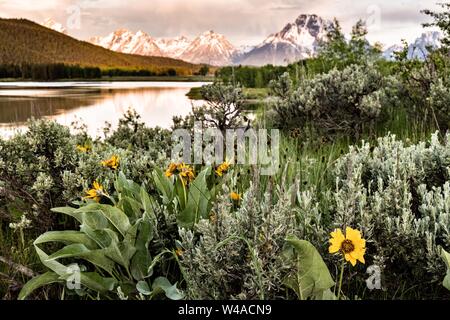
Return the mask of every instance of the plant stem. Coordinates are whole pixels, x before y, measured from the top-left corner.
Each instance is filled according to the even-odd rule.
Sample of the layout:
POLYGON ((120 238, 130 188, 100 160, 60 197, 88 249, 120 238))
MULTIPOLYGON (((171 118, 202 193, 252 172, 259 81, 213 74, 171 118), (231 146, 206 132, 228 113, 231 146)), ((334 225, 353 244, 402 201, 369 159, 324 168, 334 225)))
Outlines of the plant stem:
POLYGON ((343 275, 345 267, 345 260, 343 260, 342 263, 340 275, 339 282, 337 297, 337 300, 341 299, 340 298, 342 285, 343 279, 343 275))

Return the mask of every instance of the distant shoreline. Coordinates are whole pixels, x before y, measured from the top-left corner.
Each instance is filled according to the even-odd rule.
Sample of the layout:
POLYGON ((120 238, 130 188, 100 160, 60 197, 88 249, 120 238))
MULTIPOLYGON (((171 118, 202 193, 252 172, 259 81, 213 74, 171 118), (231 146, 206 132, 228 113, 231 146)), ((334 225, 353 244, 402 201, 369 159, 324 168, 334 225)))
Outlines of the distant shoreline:
POLYGON ((151 82, 162 82, 160 81, 169 82, 212 82, 215 78, 212 76, 145 76, 141 77, 104 77, 96 79, 88 79, 84 78, 74 79, 61 79, 44 81, 42 80, 33 80, 29 79, 25 80, 20 78, 10 78, 0 79, 0 83, 5 82, 64 82, 93 82, 91 81, 100 82, 140 82, 144 81, 151 82))

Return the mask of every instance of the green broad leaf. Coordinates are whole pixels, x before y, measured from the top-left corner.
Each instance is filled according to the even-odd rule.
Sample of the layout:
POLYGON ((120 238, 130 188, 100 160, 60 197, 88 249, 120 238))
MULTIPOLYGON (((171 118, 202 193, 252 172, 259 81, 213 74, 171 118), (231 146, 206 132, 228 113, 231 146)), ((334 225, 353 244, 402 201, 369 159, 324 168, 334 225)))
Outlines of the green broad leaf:
POLYGON ((324 291, 320 294, 318 294, 314 297, 315 299, 316 300, 328 300, 326 301, 333 300, 337 300, 337 296, 330 290, 332 289, 328 289, 324 291))
MULTIPOLYGON (((118 282, 113 278, 105 278, 96 273, 88 272, 80 272, 80 284, 85 286, 93 290, 100 292, 110 291, 114 289, 115 284, 118 282)), ((73 273, 70 268, 62 264, 56 260, 50 260, 48 255, 35 244, 35 249, 37 254, 43 265, 48 268, 59 276, 61 280, 66 280, 73 277, 73 273)))
POLYGON ((211 168, 207 168, 201 172, 193 182, 189 185, 188 200, 185 209, 181 212, 177 218, 180 226, 187 228, 192 228, 200 219, 204 219, 208 218, 209 212, 208 210, 211 197, 211 195, 208 189, 206 181, 206 176, 211 168))
POLYGON ((148 296, 152 294, 152 292, 147 282, 145 281, 139 281, 136 286, 136 289, 142 294, 146 296, 148 296))
POLYGON ((447 268, 447 272, 445 277, 443 281, 443 285, 446 289, 450 290, 450 253, 446 252, 443 248, 442 251, 441 256, 445 263, 447 268))
POLYGON ((139 224, 138 232, 135 244, 136 249, 136 253, 133 257, 131 261, 130 271, 132 275, 135 280, 142 280, 148 277, 149 275, 148 269, 151 264, 152 260, 148 248, 150 242, 153 237, 153 228, 151 222, 147 219, 143 219, 139 224))
POLYGON ((173 193, 174 187, 171 180, 166 177, 163 171, 158 168, 156 168, 153 172, 152 174, 155 185, 157 189, 162 196, 164 204, 169 205, 172 203, 173 199, 173 193))
POLYGON ((115 185, 118 192, 118 193, 127 195, 128 196, 135 199, 140 202, 141 201, 140 196, 140 186, 133 181, 126 178, 126 177, 123 172, 120 172, 116 181, 115 185))
POLYGON ((48 260, 55 260, 65 258, 79 258, 87 261, 111 274, 113 273, 114 266, 114 262, 106 257, 104 249, 98 250, 90 250, 81 244, 73 244, 65 247, 60 250, 49 256, 48 260))
POLYGON ((153 200, 149 195, 143 186, 142 188, 141 186, 140 193, 142 205, 142 206, 147 214, 153 216, 154 214, 154 205, 153 200))
POLYGON ((101 204, 95 202, 91 202, 91 203, 86 204, 75 210, 75 213, 78 214, 78 213, 91 212, 99 211, 100 210, 101 204))
POLYGON ((188 193, 188 189, 184 184, 181 179, 177 179, 174 185, 174 191, 179 204, 180 209, 182 210, 186 208, 187 202, 188 193))
POLYGON ((93 230, 102 230, 106 228, 111 228, 113 227, 100 210, 95 210, 97 211, 83 212, 81 213, 82 221, 82 226, 87 226, 93 230))
POLYGON ((82 244, 89 249, 94 249, 98 247, 95 241, 94 241, 83 232, 75 231, 50 231, 45 233, 40 236, 34 241, 34 245, 50 242, 60 242, 68 245, 76 243, 77 244, 82 244))
POLYGON ((184 294, 176 287, 176 283, 173 285, 171 285, 168 279, 164 277, 159 277, 152 283, 152 288, 155 294, 159 291, 161 291, 165 293, 166 297, 172 300, 180 300, 184 298, 184 294))
POLYGON ((81 284, 87 287, 92 290, 99 292, 104 292, 113 291, 117 283, 117 281, 113 278, 108 278, 100 276, 98 273, 94 272, 81 272, 80 278, 81 280, 81 284))
POLYGON ((131 227, 131 225, 129 219, 125 213, 119 209, 115 207, 108 205, 100 205, 99 209, 102 213, 105 218, 118 230, 121 235, 125 237, 125 236, 127 232, 131 227))
POLYGON ((79 211, 78 213, 76 208, 68 207, 58 207, 60 208, 55 208, 51 209, 52 212, 61 213, 70 216, 74 218, 80 223, 82 223, 82 216, 80 212, 79 211))
POLYGON ((32 292, 41 287, 54 283, 59 283, 64 282, 60 279, 59 275, 53 272, 47 272, 34 278, 29 281, 24 285, 19 294, 18 299, 19 300, 25 300, 32 292))
POLYGON ((309 242, 304 240, 300 240, 295 237, 288 237, 283 252, 285 259, 290 263, 295 266, 295 271, 289 275, 284 280, 284 284, 288 287, 295 291, 299 298, 303 300, 310 298, 320 299, 325 298, 330 298, 330 295, 326 292, 335 284, 326 265, 321 256, 314 246, 309 242))
POLYGON ((111 238, 111 243, 105 250, 105 255, 117 263, 128 269, 130 265, 130 261, 136 251, 136 249, 132 244, 125 241, 119 242, 117 235, 114 231, 106 229, 107 230, 103 230, 108 233, 111 238))
POLYGON ((94 230, 101 230, 107 228, 113 227, 117 229, 123 236, 131 225, 127 216, 119 209, 113 206, 95 203, 92 203, 80 208, 76 211, 82 213, 82 220, 83 224, 88 226, 94 230))
POLYGON ((122 196, 121 199, 118 204, 118 208, 121 208, 126 215, 131 219, 134 221, 138 219, 142 216, 141 212, 142 208, 141 202, 139 202, 130 197, 126 196, 122 196))
POLYGON ((82 244, 73 244, 71 245, 65 246, 65 247, 50 255, 47 260, 55 260, 65 258, 73 257, 91 251, 82 244))
POLYGON ((38 256, 42 264, 60 276, 62 276, 68 274, 68 268, 64 265, 60 263, 56 260, 48 260, 49 256, 42 250, 36 245, 35 244, 35 249, 38 256))
POLYGON ((124 190, 127 184, 127 180, 125 174, 124 176, 123 172, 119 172, 118 176, 115 182, 115 188, 120 194, 124 190))
POLYGON ((140 223, 142 221, 142 217, 141 219, 137 220, 134 225, 131 226, 127 232, 124 238, 124 242, 127 242, 133 245, 135 245, 137 234, 140 223))
MULTIPOLYGON (((113 239, 110 234, 105 230, 94 230, 88 226, 86 225, 81 225, 80 227, 80 231, 87 235, 90 239, 96 243, 99 248, 106 248, 110 246, 113 239)), ((114 239, 118 239, 116 234, 113 234, 115 235, 114 239)))
POLYGON ((128 180, 129 182, 129 186, 128 184, 127 190, 129 193, 129 197, 133 198, 135 200, 140 203, 142 202, 141 195, 141 186, 133 181, 132 180, 128 180))

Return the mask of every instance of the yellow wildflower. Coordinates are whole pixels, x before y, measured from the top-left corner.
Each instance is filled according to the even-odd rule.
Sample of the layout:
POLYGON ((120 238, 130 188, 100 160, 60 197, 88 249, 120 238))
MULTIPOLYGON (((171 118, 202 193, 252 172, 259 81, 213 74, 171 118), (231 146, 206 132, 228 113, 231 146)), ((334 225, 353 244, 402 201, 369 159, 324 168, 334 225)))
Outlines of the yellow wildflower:
POLYGON ((177 164, 174 163, 170 163, 169 167, 168 168, 165 173, 165 176, 170 178, 176 171, 177 169, 177 164))
POLYGON ((165 176, 169 178, 173 176, 174 175, 178 175, 181 179, 183 183, 188 182, 192 182, 195 178, 195 176, 194 171, 192 167, 183 163, 171 163, 165 172, 165 176))
POLYGON ((114 170, 117 170, 119 166, 119 157, 115 155, 114 155, 109 159, 101 162, 101 164, 105 167, 106 167, 110 168, 114 170))
POLYGON ((77 150, 83 153, 87 153, 91 151, 91 149, 92 149, 90 145, 85 144, 83 145, 78 145, 76 146, 77 150))
POLYGON ((241 197, 238 193, 233 192, 230 194, 230 198, 234 201, 238 201, 242 198, 241 197))
POLYGON ((191 182, 195 179, 195 175, 192 167, 183 163, 180 164, 179 163, 177 169, 179 173, 179 175, 183 181, 186 180, 190 182, 191 182))
POLYGON ((221 177, 229 170, 230 165, 226 160, 225 162, 219 165, 215 171, 218 176, 221 177))
POLYGON ((343 255, 346 261, 349 261, 354 267, 358 260, 364 264, 365 262, 364 258, 366 241, 362 239, 360 231, 348 227, 346 228, 345 237, 341 230, 342 229, 337 229, 331 233, 330 245, 329 249, 329 253, 336 253, 340 251, 343 255))
POLYGON ((93 184, 93 188, 87 191, 85 199, 92 199, 97 202, 99 202, 101 198, 104 194, 104 191, 103 186, 96 181, 93 184))
POLYGON ((183 254, 183 250, 181 248, 177 248, 175 252, 178 257, 181 257, 183 254))

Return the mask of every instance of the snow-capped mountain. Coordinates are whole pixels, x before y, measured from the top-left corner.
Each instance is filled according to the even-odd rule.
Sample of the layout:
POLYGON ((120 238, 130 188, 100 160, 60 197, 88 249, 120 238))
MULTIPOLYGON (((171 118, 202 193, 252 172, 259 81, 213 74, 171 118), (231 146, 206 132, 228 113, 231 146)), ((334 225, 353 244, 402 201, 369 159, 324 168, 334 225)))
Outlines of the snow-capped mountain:
POLYGON ((243 59, 246 54, 247 54, 254 49, 255 49, 256 46, 254 45, 242 45, 238 47, 237 47, 232 57, 232 62, 237 63, 243 59))
POLYGON ((193 40, 183 53, 180 56, 181 59, 193 63, 206 63, 212 65, 220 66, 230 64, 236 49, 226 38, 225 36, 211 31, 207 31, 193 40))
POLYGON ((403 50, 403 46, 398 44, 388 47, 386 50, 385 49, 382 55, 384 59, 392 61, 395 60, 395 53, 403 50))
POLYGON ((297 18, 295 22, 287 24, 280 32, 271 35, 252 50, 234 61, 236 63, 251 65, 262 65, 267 64, 284 65, 297 60, 307 58, 314 56, 317 52, 320 42, 326 40, 327 32, 327 27, 332 23, 316 15, 312 15, 302 14, 297 18))
POLYGON ((172 38, 160 38, 156 40, 156 43, 165 56, 171 57, 174 58, 179 58, 183 53, 189 46, 191 42, 187 37, 183 36, 178 36, 180 37, 172 38))
MULTIPOLYGON (((428 47, 434 49, 440 48, 441 44, 442 34, 437 31, 431 31, 424 33, 411 44, 409 45, 408 50, 408 59, 415 59, 424 60, 429 53, 428 47)), ((388 60, 394 60, 395 58, 394 53, 403 50, 403 45, 393 45, 383 52, 383 57, 388 60)))
POLYGON ((120 29, 103 38, 101 37, 95 37, 90 39, 91 43, 104 47, 111 50, 126 53, 154 56, 161 56, 180 59, 193 63, 202 63, 220 66, 230 64, 232 56, 236 50, 232 44, 222 35, 211 31, 206 32, 191 41, 187 37, 183 36, 172 38, 154 38, 141 31, 134 33, 125 29, 120 29))
POLYGON ((114 51, 125 53, 142 55, 155 56, 163 56, 163 54, 159 47, 156 43, 156 39, 153 38, 144 32, 140 31, 134 33, 126 29, 120 29, 103 38, 99 37, 90 38, 90 42, 92 43, 114 51))
POLYGON ((45 27, 51 29, 64 34, 68 35, 67 29, 60 23, 57 22, 51 18, 48 18, 42 25, 45 27))

